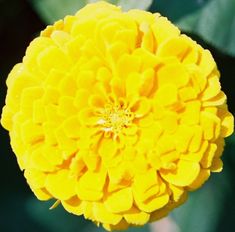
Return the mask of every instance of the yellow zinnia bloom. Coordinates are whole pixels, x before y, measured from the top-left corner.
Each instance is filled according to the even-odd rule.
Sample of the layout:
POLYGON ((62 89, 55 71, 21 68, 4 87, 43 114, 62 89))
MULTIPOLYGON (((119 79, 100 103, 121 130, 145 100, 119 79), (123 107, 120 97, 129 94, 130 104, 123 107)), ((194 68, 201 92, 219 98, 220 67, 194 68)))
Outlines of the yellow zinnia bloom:
POLYGON ((219 172, 222 168, 221 156, 224 145, 224 138, 233 133, 233 118, 227 109, 225 94, 221 90, 219 79, 220 74, 211 53, 183 34, 163 16, 139 10, 131 10, 123 13, 120 8, 104 2, 87 5, 74 16, 68 16, 43 30, 40 36, 32 41, 28 48, 22 62, 14 67, 7 79, 8 92, 0 123, 10 132, 11 144, 19 164, 32 190, 40 200, 54 199, 60 202, 67 211, 77 215, 82 215, 109 230, 126 228, 130 225, 141 225, 159 219, 186 200, 187 192, 198 188, 207 180, 211 172, 219 172))

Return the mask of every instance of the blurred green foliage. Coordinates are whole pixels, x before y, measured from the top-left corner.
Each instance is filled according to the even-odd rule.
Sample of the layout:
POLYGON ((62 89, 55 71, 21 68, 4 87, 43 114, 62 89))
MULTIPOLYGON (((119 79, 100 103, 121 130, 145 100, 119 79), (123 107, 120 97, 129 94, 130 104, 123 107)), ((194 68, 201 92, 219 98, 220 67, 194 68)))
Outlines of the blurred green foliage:
MULTIPOLYGON (((100 0, 29 0, 34 8, 38 13, 41 18, 47 23, 52 23, 57 20, 62 18, 67 15, 76 13, 79 9, 85 6, 86 4, 96 2, 100 0)), ((107 0, 107 2, 118 5, 122 6, 123 10, 128 10, 134 8, 142 9, 146 9, 151 5, 152 1, 153 0, 146 0, 142 1, 134 0, 107 0)))
POLYGON ((235 0, 213 0, 196 11, 193 12, 178 20, 177 23, 180 28, 185 31, 197 34, 206 41, 217 47, 224 52, 235 56, 235 0))
MULTIPOLYGON (((142 0, 109 0, 110 2, 121 5, 126 9, 135 8, 148 9, 152 12, 159 12, 176 23, 186 32, 206 48, 211 50, 221 72, 221 84, 228 97, 228 104, 231 112, 235 113, 235 86, 234 82, 235 68, 235 26, 235 0, 142 0)), ((39 202, 34 196, 27 185, 22 173, 19 169, 14 155, 11 150, 7 132, 0 128, 1 137, 0 176, 2 185, 0 195, 2 202, 0 208, 0 232, 7 232, 100 232, 105 230, 98 228, 90 222, 70 214, 63 210, 61 206, 53 210, 48 209, 54 202, 39 202)), ((1 108, 4 104, 6 91, 5 80, 10 70, 15 63, 20 62, 29 43, 46 25, 68 14, 74 13, 85 4, 95 0, 0 0, 0 64, 1 76, 0 80, 1 88, 0 92, 1 108)), ((224 165, 224 171, 220 174, 213 174, 208 182, 199 190, 190 194, 188 201, 182 206, 172 212, 172 217, 178 225, 181 232, 229 232, 234 230, 235 210, 235 135, 226 140, 226 145, 223 157, 224 165)), ((149 225, 139 228, 130 228, 127 232, 150 232, 149 225)))
MULTIPOLYGON (((166 16, 174 22, 184 31, 199 35, 201 38, 222 50, 222 51, 235 56, 235 0, 167 0, 146 0, 142 1, 134 0, 106 0, 109 2, 121 6, 125 11, 133 8, 144 9, 148 9, 150 6, 150 11, 155 12, 157 11, 166 16)), ((33 6, 43 20, 47 23, 51 23, 69 14, 73 14, 88 3, 99 1, 97 0, 42 0, 30 0, 33 6)))

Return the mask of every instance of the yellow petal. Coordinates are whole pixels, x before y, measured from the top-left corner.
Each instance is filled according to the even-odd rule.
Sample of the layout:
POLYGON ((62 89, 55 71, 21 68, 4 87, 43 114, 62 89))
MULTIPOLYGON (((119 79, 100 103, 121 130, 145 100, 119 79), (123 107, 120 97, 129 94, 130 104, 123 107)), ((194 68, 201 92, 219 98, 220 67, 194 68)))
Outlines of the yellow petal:
POLYGON ((82 200, 85 201, 99 201, 103 196, 103 192, 99 191, 96 191, 83 188, 79 183, 76 187, 77 196, 82 200))
POLYGON ((178 160, 180 156, 180 153, 178 151, 174 150, 172 151, 171 151, 161 155, 161 161, 162 165, 168 165, 168 164, 178 160))
POLYGON ((86 170, 86 166, 83 160, 81 154, 80 156, 80 152, 78 152, 74 158, 72 158, 69 168, 70 168, 70 172, 72 176, 82 176, 80 175, 84 174, 85 170, 86 170))
POLYGON ((118 191, 107 195, 107 199, 105 200, 104 204, 108 211, 112 212, 113 213, 120 213, 129 210, 132 206, 133 202, 132 189, 130 188, 125 188, 123 189, 118 191))
POLYGON ((124 82, 125 83, 123 79, 119 78, 112 78, 111 82, 110 80, 110 85, 112 90, 115 95, 119 97, 123 97, 125 93, 125 86, 124 82))
POLYGON ((43 104, 43 101, 39 99, 40 100, 36 100, 33 104, 33 121, 35 124, 39 124, 44 122, 46 121, 45 106, 44 108, 45 104, 44 102, 43 104))
POLYGON ((174 202, 175 201, 179 201, 182 196, 183 195, 185 191, 183 187, 179 187, 172 184, 170 184, 170 189, 172 192, 174 202))
POLYGON ((42 153, 44 157, 47 161, 48 162, 54 165, 61 165, 63 161, 64 161, 62 151, 55 146, 44 145, 42 149, 42 153))
POLYGON ((143 225, 147 223, 150 217, 150 215, 149 214, 139 210, 137 208, 133 207, 124 214, 124 217, 129 224, 139 225, 143 225))
POLYGON ((179 90, 179 94, 180 98, 184 101, 187 101, 195 99, 197 97, 197 93, 195 89, 196 88, 190 87, 184 87, 179 90))
POLYGON ((69 41, 71 38, 71 37, 68 33, 61 31, 56 30, 58 31, 53 31, 51 35, 52 40, 56 43, 55 44, 62 48, 64 48, 65 43, 69 41))
POLYGON ((131 146, 126 146, 124 150, 122 151, 123 159, 127 161, 131 161, 135 158, 136 152, 135 148, 131 146))
POLYGON ((125 134, 127 136, 132 136, 136 135, 136 134, 138 130, 138 128, 136 124, 132 124, 127 127, 124 127, 122 130, 123 134, 125 134))
POLYGON ((77 114, 77 109, 74 104, 74 98, 72 97, 66 96, 64 96, 59 99, 58 112, 59 114, 64 116, 67 117, 72 115, 77 114))
MULTIPOLYGON (((190 46, 189 42, 186 37, 180 36, 178 37, 172 38, 168 40, 167 40, 160 45, 157 51, 157 53, 158 55, 163 57, 166 56, 176 56, 180 61, 184 59, 188 54, 190 50, 190 46)), ((195 58, 194 63, 196 60, 195 58)))
MULTIPOLYGON (((125 42, 128 46, 129 50, 134 50, 136 45, 137 37, 136 39, 137 34, 135 30, 133 27, 134 30, 128 29, 123 29, 116 32, 114 39, 116 41, 125 41, 125 42)), ((131 21, 127 20, 129 21, 128 23, 132 22, 131 21)))
POLYGON ((170 23, 165 17, 159 17, 159 16, 155 18, 155 20, 154 24, 151 25, 151 28, 154 34, 156 40, 158 45, 164 41, 173 37, 177 37, 180 33, 179 29, 175 26, 170 23))
POLYGON ((139 118, 145 116, 151 109, 151 103, 149 99, 145 98, 140 98, 140 99, 132 108, 132 112, 134 112, 135 116, 135 117, 139 118))
POLYGON ((194 126, 195 127, 192 127, 193 132, 194 130, 194 134, 190 143, 189 147, 189 151, 192 152, 197 152, 200 148, 202 143, 203 135, 202 128, 199 126, 194 126))
POLYGON ((223 168, 223 163, 221 159, 219 158, 215 158, 212 163, 211 167, 210 168, 212 172, 221 172, 223 168))
POLYGON ((29 87, 31 88, 27 88, 22 91, 21 99, 20 104, 20 108, 22 112, 26 114, 31 115, 33 111, 33 105, 34 101, 32 100, 40 99, 43 95, 44 91, 43 88, 39 87, 29 87))
POLYGON ((194 180, 198 177, 200 170, 200 166, 198 163, 186 161, 187 160, 179 160, 179 162, 178 162, 175 170, 171 171, 161 170, 161 172, 160 173, 163 178, 164 179, 170 183, 175 185, 178 186, 187 186, 193 183, 194 180), (187 173, 187 175, 184 174, 187 173))
POLYGON ((178 94, 176 86, 171 84, 167 84, 163 86, 159 88, 159 89, 156 93, 154 101, 158 104, 165 106, 167 106, 175 104, 178 100, 178 94))
POLYGON ((144 202, 143 202, 137 198, 135 198, 136 203, 139 208, 145 212, 150 213, 156 210, 161 208, 167 204, 169 200, 169 196, 168 194, 164 194, 164 195, 153 197, 155 198, 150 198, 150 199, 144 202))
POLYGON ((76 96, 74 100, 74 106, 76 106, 80 111, 85 105, 86 107, 88 103, 88 99, 90 94, 88 90, 82 89, 78 89, 76 93, 76 96))
POLYGON ((67 75, 66 77, 61 80, 58 86, 58 89, 61 95, 65 96, 69 96, 74 97, 76 93, 77 87, 76 82, 73 78, 73 76, 67 75))
POLYGON ((212 106, 221 106, 225 104, 227 99, 226 95, 225 95, 221 90, 218 94, 210 99, 203 102, 202 105, 203 106, 207 107, 207 106, 211 107, 210 106, 214 107, 212 106))
POLYGON ((78 150, 78 145, 76 141, 72 139, 67 137, 64 132, 63 128, 61 127, 62 128, 58 128, 55 132, 57 142, 60 149, 64 152, 63 154, 65 159, 69 157, 73 154, 78 150))
POLYGON ((193 136, 193 132, 189 126, 182 124, 178 127, 178 129, 176 133, 176 142, 175 140, 176 149, 181 152, 185 152, 187 151, 191 140, 193 136))
POLYGON ((63 117, 62 116, 58 114, 58 106, 50 104, 50 105, 45 106, 45 111, 47 122, 44 123, 46 123, 50 122, 51 123, 61 123, 63 119, 63 117))
POLYGON ((96 191, 102 191, 106 181, 106 176, 107 174, 105 170, 99 170, 98 172, 94 172, 88 171, 81 177, 79 182, 84 188, 96 191))
POLYGON ((128 75, 126 79, 126 93, 127 97, 134 95, 134 96, 136 95, 138 96, 140 91, 141 85, 141 78, 140 74, 136 73, 132 73, 128 75))
POLYGON ((67 200, 61 202, 64 208, 69 212, 79 216, 83 214, 83 202, 80 200, 75 196, 67 200))
POLYGON ((45 140, 48 145, 56 145, 57 143, 56 137, 55 130, 57 126, 58 125, 54 122, 45 122, 43 125, 43 129, 45 133, 45 140))
POLYGON ((122 185, 123 184, 127 184, 132 182, 133 172, 132 162, 124 161, 120 163, 120 164, 113 167, 109 167, 108 171, 109 179, 110 182, 108 183, 111 184, 118 185, 118 184, 122 185))
POLYGON ((107 231, 122 230, 127 230, 129 226, 129 225, 126 221, 125 219, 122 219, 119 223, 115 225, 109 224, 104 223, 103 225, 104 229, 109 230, 107 231))
POLYGON ((80 125, 79 120, 77 116, 73 116, 68 118, 64 121, 62 126, 65 133, 68 138, 70 138, 74 139, 79 138, 80 134, 80 125))
POLYGON ((160 155, 159 153, 152 151, 153 152, 148 152, 147 157, 148 160, 150 165, 155 169, 158 170, 160 169, 162 165, 160 155))
POLYGON ((112 74, 109 69, 105 67, 101 67, 98 71, 97 76, 97 80, 98 80, 104 83, 110 81, 111 77, 112 79, 112 74))
POLYGON ((103 139, 101 144, 100 145, 99 152, 100 156, 104 159, 108 159, 108 158, 110 159, 116 155, 118 148, 117 143, 111 139, 103 139))
POLYGON ((76 191, 79 198, 83 200, 92 201, 96 201, 101 199, 103 195, 103 189, 106 179, 106 173, 103 169, 103 171, 96 172, 88 171, 84 174, 82 175, 80 179, 76 185, 76 191))
POLYGON ((75 195, 76 195, 75 190, 76 179, 70 176, 69 175, 69 171, 65 169, 64 170, 56 171, 58 172, 48 174, 46 180, 45 186, 49 193, 51 193, 51 195, 57 199, 62 200, 66 200, 70 198, 75 195))
POLYGON ((136 174, 134 178, 134 183, 133 188, 138 192, 144 192, 146 191, 155 185, 158 184, 157 176, 157 172, 153 169, 151 169, 146 172, 142 174, 136 174))
POLYGON ((206 112, 201 112, 200 119, 200 123, 202 127, 203 131, 204 138, 208 140, 214 139, 218 138, 220 131, 220 120, 216 115, 206 112))
POLYGON ((200 119, 200 115, 201 105, 200 101, 191 101, 185 104, 185 109, 182 115, 181 119, 181 123, 184 124, 191 125, 198 124, 200 119))
POLYGON ((152 126, 154 123, 154 117, 153 113, 149 112, 151 113, 148 114, 144 117, 140 119, 139 123, 138 123, 140 127, 144 128, 152 126))
POLYGON ((43 149, 40 147, 36 149, 32 152, 32 153, 29 160, 30 160, 30 164, 29 165, 33 168, 37 169, 41 171, 50 172, 55 170, 55 167, 51 164, 53 163, 48 162, 48 161, 45 157, 43 153, 43 149))
MULTIPOLYGON (((158 57, 154 54, 143 48, 139 48, 135 49, 133 54, 137 56, 141 57, 143 63, 142 65, 142 69, 144 70, 148 68, 155 68, 159 62, 159 61, 158 57)), ((149 34, 149 37, 151 37, 151 34, 149 34)), ((146 36, 145 39, 147 39, 146 36)), ((151 47, 151 46, 152 45, 148 46, 151 47)))
POLYGON ((147 11, 143 11, 138 9, 132 9, 128 11, 129 16, 130 16, 139 23, 145 22, 146 23, 151 24, 156 21, 155 20, 157 16, 154 15, 147 11))
POLYGON ((166 133, 170 133, 170 134, 175 132, 177 130, 178 124, 178 115, 176 113, 172 112, 167 112, 161 121, 161 125, 165 132, 166 133))
POLYGON ((205 101, 214 97, 219 93, 221 88, 218 76, 213 76, 208 79, 208 85, 202 94, 202 100, 205 101))
POLYGON ((95 81, 95 76, 93 72, 91 71, 81 71, 81 72, 77 74, 77 86, 79 86, 79 88, 85 89, 89 89, 94 85, 95 81))
POLYGON ((189 75, 184 66, 179 64, 170 64, 162 67, 157 73, 157 82, 159 86, 168 85, 168 84, 172 84, 176 85, 177 88, 185 86, 188 83, 189 79, 189 75))
POLYGON ((2 113, 0 121, 1 119, 1 124, 5 129, 10 130, 12 129, 12 118, 13 114, 11 109, 5 105, 2 109, 2 113))
POLYGON ((79 120, 82 125, 89 126, 97 125, 99 120, 99 117, 98 116, 94 114, 94 109, 92 108, 83 108, 79 113, 78 115, 79 119, 79 120))
POLYGON ((82 208, 84 216, 85 219, 89 219, 93 221, 95 221, 96 220, 94 214, 93 206, 93 202, 87 201, 83 201, 82 204, 82 208))
POLYGON ((59 84, 60 84, 59 80, 61 80, 61 77, 64 76, 64 72, 62 71, 60 71, 53 69, 48 73, 47 78, 45 81, 45 86, 55 88, 57 89, 59 84))
POLYGON ((119 60, 119 59, 123 54, 128 53, 128 48, 127 44, 123 43, 125 42, 120 41, 116 41, 113 43, 107 48, 108 54, 110 54, 111 58, 111 63, 114 63, 114 69, 116 70, 115 64, 116 62, 114 61, 119 60))
POLYGON ((133 192, 135 199, 139 199, 139 201, 144 202, 145 202, 153 198, 158 194, 159 194, 159 187, 158 185, 154 185, 154 186, 149 188, 148 190, 142 191, 138 191, 134 188, 133 187, 133 192))
POLYGON ((94 213, 94 215, 97 221, 104 223, 115 225, 119 223, 121 221, 122 217, 121 215, 112 213, 107 210, 103 203, 96 202, 93 207, 94 213))
POLYGON ((210 143, 201 161, 200 162, 203 168, 209 168, 211 165, 214 157, 216 153, 217 147, 217 145, 213 143, 210 143))
POLYGON ((93 19, 89 19, 91 20, 79 20, 79 21, 77 20, 73 25, 71 29, 73 30, 71 30, 71 34, 74 38, 75 37, 81 34, 89 38, 91 38, 93 36, 96 24, 96 21, 93 19))
POLYGON ((35 189, 41 189, 45 187, 46 174, 44 172, 34 169, 27 169, 26 171, 25 169, 24 175, 30 185, 35 189))
POLYGON ((209 50, 205 50, 201 49, 200 54, 201 52, 200 56, 201 55, 199 66, 202 69, 204 76, 208 76, 216 67, 216 64, 209 50))
MULTIPOLYGON (((117 65, 119 76, 122 79, 127 77, 130 73, 139 72, 141 63, 141 59, 137 56, 124 54, 125 55, 122 55, 117 64, 117 65), (123 68, 124 67, 126 68, 123 68)), ((134 84, 133 82, 132 84, 134 84)))
POLYGON ((105 103, 105 100, 102 96, 98 95, 94 95, 96 94, 92 95, 89 97, 88 103, 91 107, 95 107, 100 108, 104 107, 105 103))
POLYGON ((50 200, 52 197, 45 189, 36 189, 32 188, 33 193, 34 193, 39 200, 44 201, 50 200))
POLYGON ((194 190, 202 186, 209 177, 210 175, 210 170, 206 169, 201 169, 199 174, 195 181, 191 184, 189 186, 190 189, 193 190, 194 190))
POLYGON ((145 154, 140 154, 142 153, 138 154, 137 154, 133 162, 133 164, 135 168, 136 172, 140 173, 144 173, 146 172, 148 168, 148 164, 146 163, 146 159, 144 155, 145 154))
POLYGON ((165 135, 163 134, 158 140, 158 151, 160 154, 164 154, 175 150, 175 144, 173 142, 169 142, 169 141, 173 141, 174 137, 171 135, 165 135))
POLYGON ((22 134, 21 136, 24 143, 33 144, 34 144, 43 140, 44 138, 44 133, 41 125, 36 124, 31 121, 32 120, 28 120, 22 125, 21 129, 22 128, 21 132, 22 134))
POLYGON ((93 171, 97 170, 98 167, 100 163, 100 156, 97 155, 97 154, 89 152, 85 152, 85 154, 83 156, 83 160, 86 165, 87 166, 89 170, 93 171))
POLYGON ((39 55, 38 58, 37 58, 40 69, 47 73, 54 68, 60 70, 64 70, 69 68, 69 61, 67 57, 65 55, 59 48, 53 47, 52 46, 48 48, 43 50, 39 55))
POLYGON ((144 71, 141 77, 141 81, 140 94, 143 96, 149 96, 149 93, 150 95, 152 90, 153 92, 155 85, 154 87, 155 83, 155 73, 154 69, 148 69, 144 71))
POLYGON ((199 150, 195 152, 193 152, 185 153, 181 154, 181 159, 187 160, 193 162, 199 162, 201 160, 205 153, 208 147, 208 141, 203 141, 203 143, 201 145, 199 150))
POLYGON ((220 117, 222 117, 221 128, 221 135, 222 137, 226 137, 232 134, 234 130, 234 118, 232 114, 226 111, 222 111, 221 109, 220 113, 220 117))

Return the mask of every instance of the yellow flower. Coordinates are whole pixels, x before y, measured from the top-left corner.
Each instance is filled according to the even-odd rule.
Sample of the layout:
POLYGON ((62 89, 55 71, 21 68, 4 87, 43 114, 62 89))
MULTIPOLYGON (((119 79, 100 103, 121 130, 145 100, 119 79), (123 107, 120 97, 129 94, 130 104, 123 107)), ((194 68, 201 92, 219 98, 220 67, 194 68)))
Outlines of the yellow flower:
POLYGON ((222 168, 221 156, 224 145, 224 138, 233 133, 233 118, 227 109, 225 94, 221 90, 217 67, 210 53, 188 37, 180 33, 179 29, 162 16, 138 10, 122 12, 120 8, 104 2, 87 5, 74 16, 68 16, 45 29, 38 38, 34 39, 28 48, 22 62, 14 67, 7 80, 8 91, 2 115, 2 124, 10 133, 11 143, 20 167, 24 172, 27 182, 39 200, 57 199, 67 211, 77 215, 82 215, 109 230, 126 228, 130 225, 141 225, 159 219, 185 201, 188 192, 201 186, 208 178, 211 172, 219 172, 222 168))

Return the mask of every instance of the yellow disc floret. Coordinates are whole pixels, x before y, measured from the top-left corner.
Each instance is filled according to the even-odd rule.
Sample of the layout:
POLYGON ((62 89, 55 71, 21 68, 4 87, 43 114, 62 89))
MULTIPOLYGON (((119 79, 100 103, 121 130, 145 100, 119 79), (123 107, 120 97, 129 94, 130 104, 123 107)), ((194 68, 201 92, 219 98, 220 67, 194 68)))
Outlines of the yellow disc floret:
POLYGON ((221 89, 217 67, 210 53, 188 37, 161 15, 138 10, 122 12, 120 8, 104 2, 87 5, 74 16, 68 16, 43 30, 40 36, 32 41, 27 50, 22 62, 14 67, 7 79, 8 92, 0 123, 10 132, 11 144, 19 164, 32 190, 40 200, 54 199, 62 204, 67 211, 77 215, 82 215, 98 224, 101 223, 107 230, 124 229, 131 225, 141 225, 158 219, 166 215, 174 208, 183 203, 189 191, 199 188, 208 178, 211 172, 218 172, 222 170, 221 157, 224 145, 224 138, 233 133, 233 117, 227 110, 226 97, 221 89))

